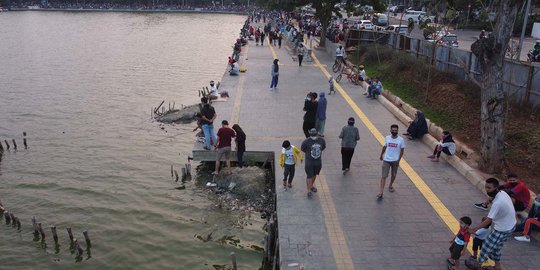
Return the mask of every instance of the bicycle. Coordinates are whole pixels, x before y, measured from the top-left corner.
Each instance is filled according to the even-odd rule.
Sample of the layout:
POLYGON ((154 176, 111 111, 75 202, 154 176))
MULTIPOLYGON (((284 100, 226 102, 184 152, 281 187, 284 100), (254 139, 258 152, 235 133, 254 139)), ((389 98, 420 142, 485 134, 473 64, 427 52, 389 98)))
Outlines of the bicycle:
POLYGON ((344 74, 346 75, 349 82, 353 83, 357 85, 360 84, 360 79, 359 81, 357 66, 353 66, 350 70, 350 72, 348 72, 346 67, 344 67, 342 68, 340 74, 336 77, 335 81, 339 83, 342 78, 343 73, 344 74))
POLYGON ((341 60, 338 58, 336 58, 336 59, 333 66, 332 67, 333 72, 336 73, 341 70, 343 69, 343 60, 341 60))

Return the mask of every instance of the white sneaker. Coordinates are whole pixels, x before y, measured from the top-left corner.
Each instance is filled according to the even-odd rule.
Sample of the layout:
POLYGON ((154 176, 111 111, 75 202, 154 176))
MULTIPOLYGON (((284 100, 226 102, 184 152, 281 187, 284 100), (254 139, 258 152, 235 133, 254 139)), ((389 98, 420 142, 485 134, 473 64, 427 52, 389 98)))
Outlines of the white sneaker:
POLYGON ((530 242, 530 238, 528 238, 525 236, 515 236, 514 239, 518 241, 525 242, 530 242))

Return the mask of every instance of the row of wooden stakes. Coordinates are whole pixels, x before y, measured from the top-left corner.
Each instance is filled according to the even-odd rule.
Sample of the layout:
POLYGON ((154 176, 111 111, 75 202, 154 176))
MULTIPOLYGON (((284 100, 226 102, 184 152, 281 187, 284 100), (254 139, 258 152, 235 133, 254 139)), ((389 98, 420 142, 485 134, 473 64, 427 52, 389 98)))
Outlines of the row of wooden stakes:
MULTIPOLYGON (((8 211, 3 211, 3 207, 1 207, 0 210, 4 212, 3 214, 5 219, 6 224, 10 224, 14 227, 16 227, 20 232, 21 228, 21 223, 19 218, 15 216, 12 212, 8 211)), ((41 235, 41 241, 44 242, 46 237, 42 224, 37 222, 35 216, 32 219, 32 224, 35 238, 38 239, 41 235)), ((66 228, 72 247, 77 251, 78 256, 82 256, 83 252, 84 252, 77 239, 73 237, 72 228, 66 228)), ((57 229, 56 225, 51 227, 52 236, 56 246, 58 246, 58 238, 57 229)), ((87 245, 87 249, 91 249, 91 241, 88 234, 88 232, 86 229, 83 233, 87 245)))
MULTIPOLYGON (((27 149, 28 148, 26 136, 27 135, 26 132, 23 132, 23 144, 25 149, 27 149)), ((18 147, 15 139, 12 139, 12 143, 14 150, 17 150, 18 147)), ((8 141, 9 140, 4 140, 4 142, 6 146, 6 150, 10 150, 10 145, 8 141)), ((4 147, 2 144, 1 139, 0 141, 0 154, 4 152, 4 147)))

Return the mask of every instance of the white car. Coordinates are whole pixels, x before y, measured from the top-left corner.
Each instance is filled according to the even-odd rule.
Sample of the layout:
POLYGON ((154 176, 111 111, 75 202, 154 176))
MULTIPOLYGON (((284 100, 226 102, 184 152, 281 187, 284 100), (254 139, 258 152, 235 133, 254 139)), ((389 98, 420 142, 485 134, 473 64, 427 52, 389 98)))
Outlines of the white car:
POLYGON ((427 15, 427 13, 423 11, 407 10, 406 9, 404 16, 404 20, 409 21, 409 19, 411 19, 416 23, 420 23, 424 21, 426 21, 429 23, 433 22, 435 18, 435 16, 431 16, 427 15))
POLYGON ((361 30, 372 30, 375 28, 370 20, 361 20, 358 25, 358 29, 361 30))
POLYGON ((386 27, 385 31, 391 32, 395 32, 401 34, 408 34, 408 27, 405 25, 391 25, 387 27, 386 27))

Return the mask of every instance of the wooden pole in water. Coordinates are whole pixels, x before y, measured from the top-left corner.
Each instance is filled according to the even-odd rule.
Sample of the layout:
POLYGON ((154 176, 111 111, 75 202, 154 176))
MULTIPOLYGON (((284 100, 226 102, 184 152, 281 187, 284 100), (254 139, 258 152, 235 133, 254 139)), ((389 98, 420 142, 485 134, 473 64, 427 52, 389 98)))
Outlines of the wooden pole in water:
POLYGON ((0 143, 0 154, 4 152, 4 149, 2 143, 1 145, 1 140, 0 143))
POLYGON ((19 231, 21 228, 21 223, 18 217, 16 217, 16 226, 19 231))
POLYGON ((237 270, 237 265, 236 256, 234 252, 231 252, 230 255, 232 262, 232 268, 233 270, 237 270))
POLYGON ((5 220, 7 225, 8 224, 11 222, 11 218, 9 214, 9 211, 5 211, 4 214, 5 220))
POLYGON ((186 175, 189 176, 191 176, 191 171, 190 164, 185 164, 186 175))
POLYGON ((43 230, 42 225, 41 223, 38 223, 38 228, 42 238, 42 241, 46 240, 45 239, 45 234, 43 230))
POLYGON ((88 232, 86 229, 84 232, 83 230, 83 235, 84 235, 87 246, 87 247, 91 247, 91 242, 89 237, 88 232))
POLYGON ((160 108, 163 104, 165 101, 163 100, 159 106, 154 110, 154 113, 157 113, 158 112, 160 108))
POLYGON ((9 214, 11 220, 11 224, 15 225, 16 222, 14 214, 11 212, 9 214))
POLYGON ((174 176, 173 165, 171 165, 171 179, 175 179, 173 178, 174 176))
POLYGON ((179 179, 179 176, 177 171, 175 170, 174 169, 175 177, 175 181, 176 183, 179 179))
POLYGON ((14 146, 14 150, 17 150, 17 145, 15 139, 12 139, 13 144, 14 146))
POLYGON ((58 244, 58 241, 57 230, 56 226, 52 226, 54 227, 51 227, 51 230, 55 244, 58 244))
POLYGON ((4 141, 6 145, 6 149, 9 150, 10 148, 10 146, 7 140, 4 140, 4 141))
POLYGON ((78 252, 78 256, 82 256, 83 252, 83 250, 80 246, 77 240, 78 239, 74 239, 73 241, 74 245, 78 252))
POLYGON ((182 180, 184 180, 185 179, 187 175, 186 170, 186 168, 181 168, 181 172, 182 180))
POLYGON ((74 240, 74 239, 71 228, 67 228, 67 231, 71 242, 75 241, 74 240))
POLYGON ((36 235, 36 237, 39 233, 37 225, 35 216, 33 216, 32 219, 32 223, 34 231, 34 235, 36 235))
POLYGON ((172 110, 173 109, 174 111, 175 107, 175 102, 173 102, 172 110))
POLYGON ((26 134, 27 136, 26 132, 23 132, 23 144, 26 150, 28 147, 27 145, 26 134))

